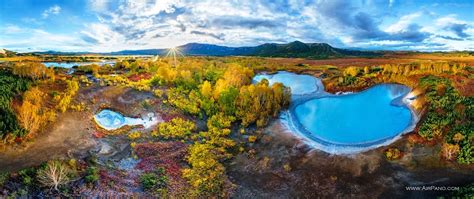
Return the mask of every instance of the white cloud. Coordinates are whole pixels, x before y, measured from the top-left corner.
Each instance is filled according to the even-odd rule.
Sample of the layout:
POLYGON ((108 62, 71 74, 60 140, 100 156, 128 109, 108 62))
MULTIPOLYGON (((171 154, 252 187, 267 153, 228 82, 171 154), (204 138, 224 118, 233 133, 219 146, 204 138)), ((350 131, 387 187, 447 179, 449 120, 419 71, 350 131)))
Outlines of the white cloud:
POLYGON ((42 16, 44 18, 46 18, 51 15, 56 15, 60 13, 61 9, 61 7, 57 5, 53 5, 55 6, 52 6, 49 8, 43 11, 42 16))
POLYGON ((409 14, 401 17, 399 21, 391 25, 387 28, 386 29, 387 32, 394 33, 406 31, 410 24, 412 24, 414 20, 420 17, 421 16, 421 12, 414 12, 416 13, 409 14))
POLYGON ((109 0, 89 0, 89 6, 91 10, 99 12, 104 11, 108 8, 108 6, 109 0))
POLYGON ((1 29, 4 34, 15 34, 19 33, 24 32, 24 29, 23 29, 16 25, 9 24, 5 26, 1 29))
MULTIPOLYGON (((97 21, 86 21, 83 29, 69 35, 58 35, 64 43, 54 40, 52 33, 32 33, 32 37, 44 36, 58 46, 53 46, 42 41, 30 39, 29 42, 37 41, 41 44, 54 48, 62 48, 106 52, 127 49, 162 48, 171 47, 191 42, 211 43, 232 46, 256 45, 268 42, 289 42, 297 39, 306 42, 325 42, 337 47, 354 47, 400 49, 461 49, 470 48, 465 43, 472 44, 472 39, 468 36, 464 43, 452 39, 460 39, 460 35, 474 35, 473 23, 453 15, 435 18, 439 16, 425 16, 426 12, 421 8, 401 17, 391 24, 383 23, 386 19, 393 19, 394 15, 388 15, 386 9, 400 9, 394 5, 395 0, 377 1, 365 1, 325 0, 303 1, 293 0, 283 1, 261 0, 232 0, 226 1, 204 0, 123 0, 118 1, 104 0, 89 0, 88 8, 97 14, 97 21)), ((61 7, 53 6, 42 13, 44 18, 62 12, 61 7)), ((16 27, 4 26, 0 30, 22 35, 16 27)))
POLYGON ((161 13, 159 12, 171 13, 175 11, 174 7, 179 5, 182 2, 174 0, 161 0, 157 1, 141 0, 126 0, 119 8, 122 10, 124 14, 130 14, 138 16, 150 16, 155 15, 161 13))

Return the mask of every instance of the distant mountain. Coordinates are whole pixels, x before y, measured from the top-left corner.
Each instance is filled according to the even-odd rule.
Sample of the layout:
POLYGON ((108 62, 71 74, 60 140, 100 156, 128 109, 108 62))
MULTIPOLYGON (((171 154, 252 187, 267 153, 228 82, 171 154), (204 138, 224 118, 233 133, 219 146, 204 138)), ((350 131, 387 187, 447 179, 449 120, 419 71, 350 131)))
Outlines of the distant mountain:
MULTIPOLYGON (((207 56, 225 56, 246 55, 251 55, 255 47, 231 47, 209 44, 193 43, 189 43, 184 45, 177 47, 180 53, 184 55, 207 56)), ((127 50, 115 52, 108 53, 106 54, 119 55, 166 55, 170 49, 145 49, 143 50, 127 50)))
MULTIPOLYGON (((178 47, 179 51, 184 55, 207 56, 248 56, 271 57, 300 58, 304 58, 319 59, 335 57, 356 56, 373 56, 382 55, 382 53, 371 51, 352 50, 335 48, 325 43, 304 43, 299 41, 295 41, 287 44, 281 44, 269 43, 251 47, 229 47, 210 44, 194 43, 189 43, 178 47)), ((91 53, 93 54, 114 55, 166 55, 169 49, 145 49, 141 50, 128 50, 106 53, 91 53)), ((39 54, 56 54, 59 52, 53 51, 49 51, 45 52, 39 52, 39 54)), ((79 53, 63 53, 66 54, 92 54, 86 52, 81 52, 79 53)))
MULTIPOLYGON (((335 57, 354 56, 376 56, 382 54, 371 51, 350 50, 335 48, 325 43, 304 43, 299 41, 295 41, 287 44, 281 44, 269 43, 253 47, 231 47, 215 45, 211 44, 191 43, 184 45, 178 47, 179 51, 185 55, 216 56, 249 56, 272 57, 303 58, 311 58, 315 59, 335 57)), ((116 55, 165 55, 168 51, 168 49, 148 49, 144 50, 129 50, 109 53, 116 55)))

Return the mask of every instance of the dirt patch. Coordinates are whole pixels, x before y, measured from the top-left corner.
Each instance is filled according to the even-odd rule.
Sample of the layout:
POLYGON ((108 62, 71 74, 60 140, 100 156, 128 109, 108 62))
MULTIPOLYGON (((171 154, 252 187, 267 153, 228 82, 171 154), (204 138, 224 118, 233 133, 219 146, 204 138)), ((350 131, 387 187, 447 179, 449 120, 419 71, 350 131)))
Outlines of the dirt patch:
POLYGON ((227 164, 228 171, 231 181, 238 186, 234 197, 239 198, 375 198, 388 197, 392 198, 421 197, 431 197, 446 194, 446 192, 422 192, 424 193, 406 191, 405 186, 462 186, 474 181, 474 175, 469 173, 469 169, 455 170, 445 166, 428 167, 427 157, 438 156, 428 151, 418 152, 409 159, 391 162, 386 160, 383 156, 384 147, 356 155, 348 156, 331 155, 309 148, 283 127, 281 123, 277 120, 267 127, 263 138, 244 153, 239 155, 227 164), (414 158, 416 167, 404 167, 404 161, 412 162, 414 158))
POLYGON ((13 171, 32 166, 38 165, 50 159, 59 159, 69 157, 81 157, 85 155, 89 149, 93 147, 96 143, 92 136, 93 130, 90 115, 85 112, 67 112, 58 115, 57 121, 44 132, 37 136, 32 143, 27 143, 25 147, 9 147, 0 153, 0 171, 13 171))

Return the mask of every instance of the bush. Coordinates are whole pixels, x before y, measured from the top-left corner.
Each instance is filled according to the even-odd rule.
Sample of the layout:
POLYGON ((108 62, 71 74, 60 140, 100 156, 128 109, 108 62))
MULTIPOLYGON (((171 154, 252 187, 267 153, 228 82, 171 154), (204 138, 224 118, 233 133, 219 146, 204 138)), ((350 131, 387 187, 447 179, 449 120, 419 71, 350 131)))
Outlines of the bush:
POLYGON ((29 186, 33 185, 34 181, 35 178, 34 178, 37 172, 35 168, 26 168, 28 169, 24 169, 18 172, 20 178, 23 185, 28 186, 29 186))
POLYGON ((387 149, 384 153, 385 157, 389 160, 396 160, 401 158, 403 154, 402 153, 399 149, 394 148, 391 148, 387 149))
POLYGON ((145 173, 140 176, 140 182, 144 190, 155 192, 159 191, 163 191, 161 190, 166 187, 168 179, 167 178, 165 174, 164 176, 164 170, 163 168, 159 168, 157 172, 153 172, 145 173))
POLYGON ((137 139, 141 137, 141 133, 139 131, 135 131, 131 133, 129 135, 128 133, 128 138, 132 140, 133 140, 137 139))
POLYGON ((160 123, 157 131, 152 132, 152 136, 161 136, 167 139, 171 138, 176 139, 180 139, 189 138, 192 132, 196 128, 194 123, 190 121, 182 119, 183 118, 173 118, 172 120, 168 122, 160 123))
POLYGON ((87 183, 91 183, 93 184, 99 181, 100 178, 99 173, 99 169, 97 167, 93 166, 89 166, 86 171, 86 176, 84 178, 87 183))
POLYGON ((2 187, 8 179, 10 175, 8 172, 0 172, 0 187, 2 187))
POLYGON ((13 135, 13 137, 19 137, 25 135, 26 131, 20 126, 15 114, 11 106, 11 101, 14 96, 26 90, 30 87, 31 81, 28 79, 17 76, 7 71, 1 70, 0 73, 0 138, 5 138, 9 134, 13 135))

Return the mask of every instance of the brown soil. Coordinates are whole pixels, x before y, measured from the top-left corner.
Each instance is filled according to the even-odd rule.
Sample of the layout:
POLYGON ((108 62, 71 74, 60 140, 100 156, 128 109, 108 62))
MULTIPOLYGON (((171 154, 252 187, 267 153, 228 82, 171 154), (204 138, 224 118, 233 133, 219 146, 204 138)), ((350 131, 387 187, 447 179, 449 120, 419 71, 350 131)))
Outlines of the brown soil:
POLYGON ((63 114, 59 114, 54 126, 48 127, 47 131, 40 134, 36 137, 32 143, 27 143, 25 148, 17 146, 8 148, 0 153, 0 171, 12 171, 27 167, 34 166, 51 159, 58 159, 73 156, 83 156, 91 148, 96 144, 91 135, 93 131, 90 114, 82 112, 67 112, 63 114))
MULTIPOLYGON (((234 197, 239 198, 385 198, 427 198, 449 193, 445 191, 406 191, 405 186, 463 186, 474 181, 474 175, 471 168, 457 168, 442 162, 436 152, 436 148, 430 147, 413 147, 402 160, 394 161, 387 161, 383 156, 384 147, 356 155, 346 156, 330 155, 310 148, 285 129, 277 119, 267 128, 264 136, 245 153, 239 155, 227 164, 230 180, 238 186, 234 197)), ((391 146, 401 146, 408 141, 403 138, 391 146)))

